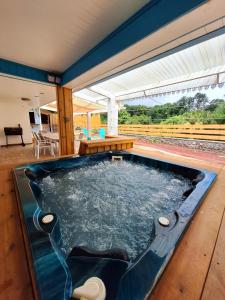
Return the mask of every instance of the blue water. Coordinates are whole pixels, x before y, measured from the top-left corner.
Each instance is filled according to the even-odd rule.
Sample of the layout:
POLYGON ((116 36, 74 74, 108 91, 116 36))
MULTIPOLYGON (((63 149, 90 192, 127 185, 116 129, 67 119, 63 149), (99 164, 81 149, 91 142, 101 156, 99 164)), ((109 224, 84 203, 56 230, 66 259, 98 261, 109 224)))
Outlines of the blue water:
POLYGON ((190 180, 176 174, 159 170, 145 165, 126 161, 113 162, 109 161, 105 161, 92 165, 68 171, 60 171, 52 174, 41 181, 40 186, 42 192, 42 209, 56 213, 59 219, 63 242, 62 250, 67 254, 71 251, 74 246, 86 246, 96 250, 105 250, 114 247, 126 249, 129 255, 132 260, 145 250, 149 242, 150 235, 152 231, 153 221, 155 217, 167 215, 169 213, 180 207, 182 203, 182 193, 190 187, 190 180))

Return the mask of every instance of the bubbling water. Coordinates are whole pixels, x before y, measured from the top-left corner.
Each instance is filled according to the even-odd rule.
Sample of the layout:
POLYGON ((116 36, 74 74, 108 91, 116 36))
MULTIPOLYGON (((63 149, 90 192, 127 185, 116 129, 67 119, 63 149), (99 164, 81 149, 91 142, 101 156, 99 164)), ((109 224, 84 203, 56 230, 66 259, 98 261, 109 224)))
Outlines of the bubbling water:
POLYGON ((142 164, 125 161, 103 161, 92 165, 73 170, 56 172, 43 179, 40 183, 40 187, 42 191, 41 200, 42 210, 55 212, 59 219, 63 243, 62 250, 67 254, 71 251, 74 246, 85 246, 97 250, 104 250, 116 247, 125 249, 132 260, 145 250, 148 245, 153 225, 153 221, 155 217, 164 216, 180 207, 182 203, 182 193, 190 187, 190 180, 171 172, 167 172, 150 167, 142 164))

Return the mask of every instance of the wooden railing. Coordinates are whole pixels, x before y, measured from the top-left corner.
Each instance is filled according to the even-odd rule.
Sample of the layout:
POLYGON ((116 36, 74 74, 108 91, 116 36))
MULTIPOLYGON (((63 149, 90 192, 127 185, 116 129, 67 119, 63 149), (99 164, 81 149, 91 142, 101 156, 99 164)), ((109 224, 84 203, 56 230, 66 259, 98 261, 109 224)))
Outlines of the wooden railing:
MULTIPOLYGON (((225 125, 214 124, 210 125, 170 125, 164 125, 160 124, 156 125, 142 125, 138 124, 136 125, 119 125, 119 134, 130 135, 150 136, 163 137, 167 137, 191 139, 213 140, 218 141, 225 141, 225 125)), ((106 125, 102 125, 100 126, 106 128, 106 125)))

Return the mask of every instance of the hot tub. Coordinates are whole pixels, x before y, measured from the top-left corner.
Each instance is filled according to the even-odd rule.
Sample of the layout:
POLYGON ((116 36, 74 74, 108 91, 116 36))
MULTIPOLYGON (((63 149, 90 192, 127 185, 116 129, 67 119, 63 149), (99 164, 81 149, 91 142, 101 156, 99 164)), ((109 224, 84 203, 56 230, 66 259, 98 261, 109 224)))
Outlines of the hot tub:
POLYGON ((150 293, 175 250, 179 241, 187 228, 191 220, 216 177, 216 173, 197 169, 130 153, 122 152, 107 152, 90 156, 66 158, 31 164, 16 168, 14 172, 25 241, 33 280, 34 289, 39 298, 43 300, 55 300, 70 299, 73 289, 80 286, 89 278, 95 276, 101 278, 106 287, 107 299, 130 300, 128 299, 142 300, 150 293))

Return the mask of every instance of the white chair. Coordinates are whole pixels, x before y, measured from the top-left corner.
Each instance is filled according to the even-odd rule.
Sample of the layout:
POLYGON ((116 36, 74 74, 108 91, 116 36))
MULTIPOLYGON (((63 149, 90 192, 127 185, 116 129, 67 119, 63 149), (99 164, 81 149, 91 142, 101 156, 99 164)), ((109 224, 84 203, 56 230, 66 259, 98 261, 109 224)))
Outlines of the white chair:
POLYGON ((43 130, 42 132, 40 131, 39 130, 38 137, 39 137, 41 141, 46 141, 44 142, 52 143, 54 147, 54 151, 55 153, 59 152, 59 142, 55 140, 50 139, 42 135, 43 130))
POLYGON ((33 134, 34 140, 34 146, 35 156, 38 160, 40 156, 40 150, 43 149, 45 156, 46 150, 46 149, 49 150, 52 156, 55 156, 54 149, 54 144, 48 141, 42 140, 37 133, 34 132, 33 134))

